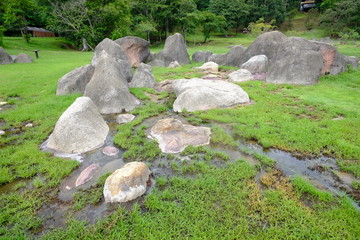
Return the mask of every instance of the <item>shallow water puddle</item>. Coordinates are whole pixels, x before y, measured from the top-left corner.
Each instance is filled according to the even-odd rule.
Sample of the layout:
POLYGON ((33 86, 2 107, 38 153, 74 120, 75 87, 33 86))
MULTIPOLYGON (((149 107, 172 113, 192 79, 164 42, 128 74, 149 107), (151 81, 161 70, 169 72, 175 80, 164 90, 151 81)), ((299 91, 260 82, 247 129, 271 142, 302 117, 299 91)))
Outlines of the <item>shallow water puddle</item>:
MULTIPOLYGON (((65 157, 70 157, 81 162, 80 167, 72 172, 67 178, 62 181, 56 197, 49 205, 44 205, 42 209, 39 211, 39 215, 45 219, 45 230, 51 227, 64 227, 69 213, 78 220, 86 220, 92 224, 108 215, 118 207, 124 207, 130 210, 135 203, 142 204, 147 196, 155 185, 154 178, 162 176, 170 178, 175 175, 180 173, 173 170, 170 163, 174 158, 169 159, 166 155, 162 155, 152 162, 150 167, 151 173, 151 186, 148 186, 147 191, 142 197, 127 203, 115 204, 106 204, 103 200, 98 204, 91 204, 78 211, 74 211, 72 203, 75 194, 81 190, 85 190, 96 184, 101 176, 107 173, 111 173, 123 166, 125 163, 122 159, 122 155, 124 151, 120 149, 119 153, 114 156, 106 156, 102 151, 104 146, 110 146, 114 146, 113 139, 116 133, 118 125, 115 120, 115 115, 108 115, 103 117, 107 122, 110 128, 109 134, 103 147, 87 153, 80 155, 59 155, 59 152, 54 155, 65 157), (75 187, 75 183, 81 172, 92 164, 98 164, 99 166, 91 180, 80 186, 75 187)), ((227 147, 211 144, 210 148, 217 151, 221 151, 230 155, 230 161, 235 161, 239 159, 243 159, 247 161, 252 165, 258 165, 260 162, 251 154, 241 151, 241 149, 247 149, 270 157, 276 161, 276 167, 280 170, 288 177, 299 175, 305 176, 318 187, 332 192, 337 195, 344 195, 346 191, 349 194, 355 195, 351 186, 352 182, 355 178, 351 175, 340 171, 335 159, 327 157, 311 158, 306 158, 300 159, 287 152, 276 149, 264 149, 260 146, 252 142, 239 141, 239 148, 227 147)), ((169 112, 164 114, 154 117, 145 120, 142 124, 148 126, 148 134, 150 129, 158 120, 171 117, 181 120, 184 124, 188 124, 188 121, 180 115, 169 112)), ((217 125, 223 128, 227 131, 231 131, 231 126, 217 123, 203 124, 208 127, 217 125)), ((188 157, 177 154, 170 154, 176 156, 176 160, 181 161, 192 161, 188 157)), ((215 160, 211 163, 218 166, 223 166, 226 162, 219 160, 215 160)), ((265 171, 263 167, 256 175, 257 183, 265 171)), ((197 174, 185 174, 184 177, 193 177, 197 174)), ((357 203, 353 204, 358 207, 357 203)))

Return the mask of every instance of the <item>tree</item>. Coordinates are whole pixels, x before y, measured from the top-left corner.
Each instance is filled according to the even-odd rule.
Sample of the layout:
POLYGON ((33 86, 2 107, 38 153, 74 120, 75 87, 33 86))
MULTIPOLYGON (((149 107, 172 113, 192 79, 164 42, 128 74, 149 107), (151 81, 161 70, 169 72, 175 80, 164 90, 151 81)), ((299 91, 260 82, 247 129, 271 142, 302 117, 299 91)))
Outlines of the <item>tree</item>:
POLYGON ((210 38, 210 34, 215 31, 224 31, 224 30, 226 26, 226 20, 224 16, 219 16, 209 12, 203 11, 199 13, 199 23, 201 27, 204 38, 203 44, 204 43, 210 38))
MULTIPOLYGON (((51 2, 52 12, 52 17, 49 23, 49 28, 59 33, 78 44, 83 42, 90 47, 95 45, 106 37, 114 36, 114 38, 123 37, 129 33, 131 18, 130 6, 127 0, 109 0, 105 2, 98 0, 71 0, 63 2, 51 2)), ((83 49, 87 48, 83 45, 83 49)))
POLYGON ((274 19, 277 26, 284 22, 285 18, 287 14, 286 5, 286 0, 252 0, 248 3, 250 8, 249 11, 250 12, 249 19, 252 22, 254 22, 261 18, 264 18, 265 22, 269 22, 273 20, 274 19))
POLYGON ((226 18, 227 26, 230 28, 238 30, 240 28, 246 27, 249 22, 249 7, 245 2, 244 0, 226 0, 228 1, 220 0, 210 0, 209 8, 209 12, 214 13, 214 14, 223 16, 226 18))
POLYGON ((22 35, 27 42, 29 42, 31 36, 26 28, 30 25, 36 25, 38 26, 43 24, 42 18, 43 12, 43 8, 39 7, 34 0, 7 0, 2 3, 3 13, 2 17, 4 22, 4 27, 9 30, 20 30, 22 35))
POLYGON ((360 34, 360 1, 356 0, 345 0, 339 2, 335 4, 333 8, 327 9, 321 18, 321 25, 327 28, 330 33, 337 36, 341 33, 350 32, 353 30, 360 34))

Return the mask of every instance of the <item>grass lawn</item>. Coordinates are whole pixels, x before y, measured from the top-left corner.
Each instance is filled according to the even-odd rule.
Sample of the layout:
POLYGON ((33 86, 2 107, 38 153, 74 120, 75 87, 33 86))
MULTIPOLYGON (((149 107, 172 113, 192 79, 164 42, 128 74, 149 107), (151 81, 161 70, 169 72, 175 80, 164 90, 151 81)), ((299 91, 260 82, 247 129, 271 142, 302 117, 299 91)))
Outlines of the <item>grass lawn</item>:
MULTIPOLYGON (((61 180, 79 166, 79 162, 54 157, 50 154, 40 151, 39 146, 48 137, 61 114, 80 95, 55 96, 58 79, 71 70, 89 63, 93 54, 61 49, 60 39, 34 39, 26 45, 21 38, 8 38, 4 37, 5 49, 11 54, 25 53, 33 55, 32 50, 40 49, 40 58, 31 64, 0 65, 0 101, 10 102, 10 107, 0 111, 0 129, 8 133, 0 137, 0 239, 242 239, 360 239, 360 214, 347 196, 339 197, 317 188, 303 176, 287 177, 277 170, 273 160, 258 155, 261 165, 252 165, 244 160, 230 161, 226 153, 205 147, 187 148, 181 156, 170 154, 161 154, 155 142, 147 140, 145 120, 168 111, 175 96, 162 93, 158 94, 146 89, 131 89, 133 93, 145 103, 132 112, 138 116, 134 122, 119 126, 114 142, 125 151, 123 157, 125 161, 145 161, 151 168, 157 158, 167 159, 174 173, 174 177, 160 177, 156 179, 156 185, 143 202, 137 202, 129 211, 119 204, 109 216, 92 225, 73 216, 87 205, 96 205, 104 201, 101 194, 103 179, 89 190, 81 192, 71 201, 66 203, 70 208, 66 227, 43 232, 43 220, 37 213, 42 206, 51 204, 57 197, 61 180), (150 92, 165 101, 161 104, 153 103, 145 93, 150 92), (182 156, 188 156, 192 161, 179 161, 182 156), (211 164, 216 158, 223 163, 219 165, 211 164), (34 123, 34 128, 24 127, 28 123, 34 123)), ((213 134, 212 143, 235 147, 239 138, 255 141, 265 147, 273 147, 291 152, 314 156, 324 154, 335 157, 340 167, 360 179, 360 97, 360 70, 352 70, 337 76, 324 76, 316 86, 275 85, 256 81, 239 84, 256 103, 250 106, 183 114, 184 118, 197 125, 210 120, 220 124, 212 127, 213 134), (229 125, 229 135, 221 128, 222 124, 229 125)), ((241 44, 248 46, 255 39, 245 34, 235 37, 214 37, 205 45, 188 46, 190 55, 199 50, 210 50, 216 53, 226 53, 232 45, 241 44)), ((195 63, 176 69, 154 68, 153 72, 157 80, 201 77, 192 67, 202 65, 195 63)), ((339 52, 360 57, 359 47, 355 44, 340 45, 339 52)), ((159 52, 163 46, 156 46, 153 50, 159 52)), ((189 37, 188 41, 192 42, 194 37, 189 37)), ((358 186, 359 182, 354 182, 353 186, 358 186)))

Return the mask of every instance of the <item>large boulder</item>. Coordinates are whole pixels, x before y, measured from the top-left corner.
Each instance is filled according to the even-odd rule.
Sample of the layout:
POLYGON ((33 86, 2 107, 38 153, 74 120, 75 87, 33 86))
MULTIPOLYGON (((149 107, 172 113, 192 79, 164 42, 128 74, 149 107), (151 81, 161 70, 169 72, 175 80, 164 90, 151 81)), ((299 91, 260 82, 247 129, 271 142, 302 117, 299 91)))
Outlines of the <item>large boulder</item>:
POLYGON ((84 95, 90 97, 94 102, 97 106, 102 114, 120 113, 124 111, 130 111, 140 104, 140 101, 137 99, 130 93, 128 83, 124 78, 118 63, 114 60, 107 54, 101 54, 101 58, 99 59, 93 75, 90 81, 87 85, 85 90, 84 95))
POLYGON ((190 61, 188 53, 186 47, 185 41, 183 37, 180 33, 175 33, 174 35, 170 36, 166 39, 164 48, 162 51, 157 54, 156 58, 164 61, 166 66, 168 66, 172 61, 176 61, 180 64, 190 64, 190 61))
POLYGON ((183 123, 179 120, 171 118, 163 119, 158 121, 151 129, 150 137, 157 139, 159 143, 159 147, 163 153, 177 153, 181 152, 189 145, 197 146, 209 144, 211 132, 210 128, 206 127, 197 127, 189 125, 181 124, 183 123))
POLYGON ((135 199, 142 195, 146 192, 147 182, 149 179, 150 171, 146 164, 142 162, 132 162, 128 163, 121 168, 117 170, 109 176, 106 180, 103 191, 105 202, 115 203, 116 202, 127 202, 135 199))
POLYGON ((129 60, 132 67, 138 67, 142 61, 144 63, 150 54, 149 47, 149 42, 141 38, 132 36, 128 36, 126 37, 120 38, 116 40, 115 39, 115 43, 119 44, 120 46, 124 51, 127 55, 129 60))
POLYGON ((116 61, 122 74, 129 83, 133 77, 132 73, 131 66, 127 55, 118 44, 111 40, 107 38, 106 38, 96 46, 93 57, 91 63, 95 68, 98 64, 98 63, 102 57, 102 55, 106 54, 107 55, 115 61, 116 61))
POLYGON ((245 57, 246 58, 244 54, 247 48, 241 45, 236 45, 230 49, 228 53, 224 54, 212 54, 208 59, 208 61, 212 61, 220 65, 233 66, 237 67, 242 66, 240 65, 246 61, 245 57))
POLYGON ((0 64, 10 64, 14 62, 11 56, 6 52, 5 51, 1 46, 0 48, 0 64))
POLYGON ((14 60, 15 63, 31 63, 33 62, 33 58, 30 56, 26 54, 22 53, 19 54, 19 56, 18 54, 14 60))
POLYGON ((94 67, 90 64, 79 68, 77 68, 68 73, 58 80, 58 84, 56 94, 59 95, 65 95, 75 93, 84 93, 86 86, 90 80, 94 72, 94 67))
POLYGON ((204 51, 206 52, 200 51, 195 52, 192 56, 192 61, 195 62, 207 62, 209 57, 213 54, 211 51, 204 51))
POLYGON ((195 78, 193 79, 184 79, 174 80, 172 85, 177 97, 173 105, 173 109, 177 112, 181 112, 184 110, 191 112, 199 110, 206 110, 216 108, 221 108, 230 107, 238 104, 245 103, 250 101, 248 94, 239 86, 235 84, 220 80, 207 80, 195 78))
POLYGON ((266 82, 278 83, 282 83, 299 84, 308 85, 315 84, 322 73, 324 67, 322 53, 314 49, 312 45, 307 43, 305 39, 288 39, 286 44, 283 45, 276 60, 272 65, 266 78, 266 82))
POLYGON ((249 70, 244 69, 240 69, 238 70, 233 72, 229 74, 229 80, 232 82, 242 82, 247 81, 254 80, 254 78, 252 74, 249 70))
POLYGON ((152 88, 155 86, 156 82, 156 81, 152 73, 152 67, 149 65, 142 63, 140 63, 140 64, 136 71, 132 80, 129 85, 131 86, 129 87, 143 87, 152 88))
POLYGON ((89 97, 78 97, 75 101, 61 116, 57 122, 53 131, 48 140, 47 147, 64 153, 83 153, 97 148, 103 145, 109 131, 109 127, 103 119, 96 106, 89 97))
POLYGON ((277 59, 278 54, 278 50, 282 48, 282 44, 287 38, 285 35, 280 32, 276 31, 271 31, 273 32, 268 32, 261 35, 248 47, 244 53, 244 62, 251 58, 252 57, 258 55, 263 55, 267 56, 270 62, 270 64, 277 59))
POLYGON ((268 70, 268 60, 267 56, 263 55, 256 55, 258 56, 251 57, 248 61, 241 65, 241 68, 249 71, 253 74, 260 73, 266 73, 268 70))

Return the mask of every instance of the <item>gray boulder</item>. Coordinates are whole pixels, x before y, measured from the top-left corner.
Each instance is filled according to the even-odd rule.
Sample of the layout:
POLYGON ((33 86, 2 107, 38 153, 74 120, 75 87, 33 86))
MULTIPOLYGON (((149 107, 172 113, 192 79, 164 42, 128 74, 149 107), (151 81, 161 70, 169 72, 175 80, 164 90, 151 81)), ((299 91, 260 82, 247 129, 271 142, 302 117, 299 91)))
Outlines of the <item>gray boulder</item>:
POLYGON ((103 191, 105 202, 115 203, 116 202, 127 202, 135 199, 142 195, 146 192, 147 182, 149 179, 150 171, 146 164, 142 162, 132 162, 128 163, 110 175, 106 180, 103 191))
POLYGON ((212 61, 220 65, 231 66, 239 67, 243 63, 247 60, 244 59, 246 58, 244 54, 246 50, 246 48, 245 47, 241 45, 238 45, 231 48, 228 53, 224 54, 212 54, 208 59, 208 61, 212 61))
POLYGON ((155 86, 156 82, 156 81, 152 73, 152 67, 149 65, 142 63, 140 63, 140 64, 136 71, 132 80, 129 85, 131 86, 129 87, 143 87, 152 88, 155 86))
POLYGON ((1 46, 0 49, 0 64, 9 64, 13 63, 13 60, 11 56, 6 52, 5 51, 1 46))
POLYGON ((94 103, 87 97, 78 97, 75 101, 61 116, 57 122, 54 131, 50 136, 46 147, 65 153, 83 153, 97 148, 104 144, 106 138, 109 131, 109 128, 103 119, 94 103))
POLYGON ((177 97, 173 105, 173 109, 177 112, 181 112, 184 110, 191 112, 199 110, 206 110, 216 108, 224 108, 233 106, 238 104, 245 103, 249 102, 250 100, 248 95, 242 88, 235 84, 220 80, 207 80, 195 78, 196 79, 184 79, 174 80, 172 85, 177 97))
POLYGON ((276 60, 278 55, 278 50, 283 47, 282 46, 283 42, 288 38, 285 35, 280 32, 276 31, 271 31, 273 32, 268 32, 261 35, 247 48, 244 54, 244 62, 251 58, 252 57, 258 55, 264 55, 268 57, 271 66, 272 62, 276 60))
POLYGON ((34 61, 33 58, 26 54, 22 53, 18 54, 20 55, 17 55, 14 61, 16 63, 32 63, 34 61))
POLYGON ((150 54, 149 47, 149 42, 141 38, 132 36, 128 36, 115 40, 115 43, 119 44, 122 49, 126 53, 132 67, 138 67, 142 61, 144 63, 150 54))
POLYGON ((120 113, 124 111, 130 111, 136 107, 140 103, 129 91, 128 83, 124 78, 118 63, 114 60, 107 54, 102 54, 95 69, 94 73, 89 83, 87 84, 84 95, 90 97, 94 102, 97 106, 102 114, 120 113))
POLYGON ((258 56, 251 57, 248 61, 241 65, 241 69, 245 69, 251 72, 252 74, 261 73, 267 72, 268 68, 268 60, 267 56, 263 55, 256 55, 258 56))
POLYGON ((320 52, 315 51, 311 50, 301 50, 297 49, 289 52, 285 52, 283 55, 279 56, 278 60, 273 64, 266 78, 266 82, 276 83, 280 83, 299 84, 308 85, 315 84, 320 76, 323 68, 322 56, 320 52))
POLYGON ((120 70, 122 74, 129 83, 133 77, 132 73, 131 66, 127 55, 118 44, 111 40, 107 38, 106 38, 96 46, 93 57, 91 63, 94 67, 96 67, 102 54, 103 55, 105 53, 111 58, 117 62, 120 68, 120 70))
POLYGON ((159 52, 155 58, 160 59, 164 61, 166 66, 168 66, 172 61, 176 61, 180 64, 190 64, 190 61, 188 53, 186 47, 185 41, 183 37, 180 33, 175 33, 174 35, 170 36, 166 39, 165 44, 163 51, 159 52))
POLYGON ((177 68, 182 66, 176 61, 171 62, 168 66, 168 68, 177 68))
POLYGON ((68 73, 58 80, 57 92, 55 93, 58 95, 65 95, 75 93, 84 93, 86 86, 90 80, 94 72, 94 68, 93 66, 89 64, 79 68, 77 68, 68 73))
POLYGON ((205 51, 207 52, 200 51, 195 52, 192 56, 192 61, 195 62, 207 62, 209 57, 213 54, 211 51, 205 51))

